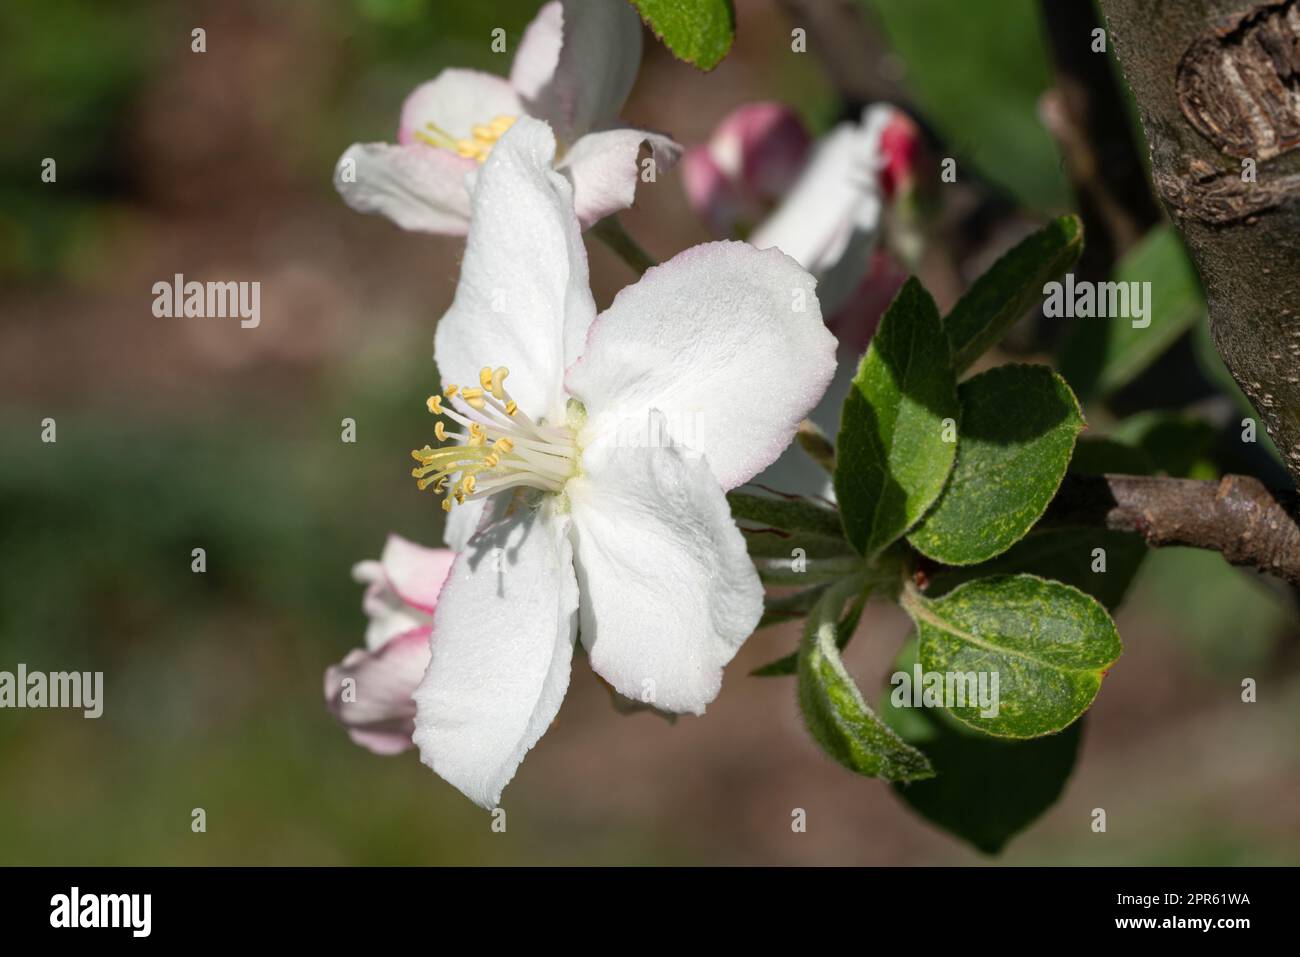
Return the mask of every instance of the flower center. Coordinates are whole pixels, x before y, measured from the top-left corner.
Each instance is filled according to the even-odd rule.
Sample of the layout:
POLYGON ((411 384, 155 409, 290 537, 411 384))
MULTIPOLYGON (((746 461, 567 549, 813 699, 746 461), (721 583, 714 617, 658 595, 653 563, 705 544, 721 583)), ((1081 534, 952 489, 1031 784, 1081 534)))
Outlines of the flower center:
POLYGON ((572 429, 533 422, 503 387, 509 372, 505 367, 484 367, 480 372, 480 386, 472 389, 449 384, 442 395, 432 395, 427 401, 428 410, 459 425, 464 431, 449 432, 441 419, 435 425, 435 437, 446 444, 437 449, 426 446, 411 453, 420 465, 412 470, 420 491, 432 486, 437 494, 446 494, 441 507, 446 511, 468 500, 486 497, 507 489, 528 487, 559 494, 567 480, 577 473, 579 455, 572 429))
POLYGON ((514 124, 516 117, 507 115, 499 115, 487 124, 478 124, 472 127, 471 137, 458 139, 431 121, 426 123, 423 129, 414 130, 413 135, 422 142, 433 147, 448 149, 463 157, 473 159, 480 164, 484 163, 490 154, 492 148, 504 133, 514 124))

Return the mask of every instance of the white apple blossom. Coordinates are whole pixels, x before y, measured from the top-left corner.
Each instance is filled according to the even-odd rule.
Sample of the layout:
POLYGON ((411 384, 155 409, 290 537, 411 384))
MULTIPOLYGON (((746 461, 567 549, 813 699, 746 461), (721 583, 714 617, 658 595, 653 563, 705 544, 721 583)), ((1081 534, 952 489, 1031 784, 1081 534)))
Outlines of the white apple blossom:
POLYGON ((638 161, 643 144, 651 147, 658 172, 669 170, 680 156, 681 147, 666 135, 620 126, 617 117, 635 81, 642 53, 642 30, 639 16, 629 3, 610 0, 551 0, 527 28, 516 53, 509 79, 469 69, 447 69, 411 93, 402 107, 397 143, 353 144, 337 163, 334 183, 347 204, 361 212, 382 214, 404 229, 464 236, 470 221, 470 195, 477 172, 503 133, 521 116, 532 116, 549 122, 559 142, 554 166, 572 182, 576 212, 584 228, 632 204, 641 170, 638 161))
POLYGON ((835 338, 824 328, 812 277, 785 254, 730 241, 697 246, 648 271, 597 317, 570 182, 551 168, 556 142, 547 125, 524 117, 501 138, 480 174, 458 290, 436 332, 435 355, 445 389, 428 400, 442 447, 414 451, 421 488, 434 488, 472 534, 455 560, 433 619, 431 663, 418 690, 415 741, 426 764, 480 805, 493 807, 524 756, 554 719, 568 685, 571 659, 579 630, 593 669, 622 695, 674 713, 701 713, 720 689, 722 671, 762 614, 762 589, 724 495, 775 460, 827 386, 834 368, 835 338))

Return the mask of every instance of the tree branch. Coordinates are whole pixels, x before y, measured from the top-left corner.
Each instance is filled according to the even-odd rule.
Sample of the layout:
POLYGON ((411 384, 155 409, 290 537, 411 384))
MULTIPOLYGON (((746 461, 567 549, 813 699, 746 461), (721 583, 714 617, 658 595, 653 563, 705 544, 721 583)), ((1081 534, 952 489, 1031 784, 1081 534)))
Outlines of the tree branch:
POLYGON ((1232 374, 1261 415, 1294 480, 1300 484, 1300 244, 1300 32, 1300 0, 1201 0, 1195 4, 1168 0, 1101 0, 1116 52, 1138 106, 1151 151, 1152 176, 1159 196, 1186 240, 1205 287, 1214 342, 1232 374))
POLYGON ((1300 586, 1300 526, 1297 522, 1297 495, 1291 491, 1271 491, 1255 478, 1231 474, 1217 481, 1122 475, 1086 476, 1072 474, 1067 477, 1043 521, 1046 525, 1097 527, 1140 534, 1151 547, 1186 546, 1218 551, 1232 564, 1252 567, 1300 586))

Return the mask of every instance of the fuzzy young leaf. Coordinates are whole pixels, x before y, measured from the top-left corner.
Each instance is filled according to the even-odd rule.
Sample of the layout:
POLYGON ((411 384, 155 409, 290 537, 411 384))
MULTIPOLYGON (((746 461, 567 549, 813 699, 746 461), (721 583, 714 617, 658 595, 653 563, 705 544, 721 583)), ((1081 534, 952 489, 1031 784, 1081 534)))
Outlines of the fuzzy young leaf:
POLYGON ((1083 227, 1078 217, 1072 215, 1062 217, 1026 238, 1004 255, 976 281, 945 318, 944 325, 951 348, 954 369, 960 375, 981 355, 1000 340, 1029 309, 1042 301, 1042 290, 1045 284, 1061 276, 1077 260, 1083 249, 1083 227))
MULTIPOLYGON (((998 854, 1014 835, 1026 828, 1058 800, 1075 764, 1085 718, 1057 734, 1026 740, 987 737, 962 724, 940 709, 899 708, 895 703, 899 688, 885 695, 880 708, 883 719, 907 741, 922 750, 935 768, 936 776, 926 781, 893 785, 897 796, 923 817, 987 854, 998 854)), ((896 672, 911 673, 917 658, 917 643, 914 639, 905 646, 895 665, 896 672)))
POLYGON ((949 483, 936 506, 907 537, 911 544, 929 558, 951 565, 977 564, 998 555, 1024 536, 1044 513, 1067 470, 1075 440, 1084 423, 1078 404, 1063 379, 1044 366, 1013 365, 994 368, 971 379, 961 385, 962 422, 955 465, 949 483))
POLYGON ((954 460, 957 445, 945 431, 955 430, 961 414, 945 338, 934 301, 914 277, 908 280, 886 313, 862 361, 844 404, 838 440, 834 484, 846 535, 855 548, 864 555, 871 556, 906 532, 939 497, 954 460))
POLYGON ((760 526, 767 526, 793 532, 804 532, 832 538, 842 538, 842 528, 838 514, 833 510, 802 497, 756 495, 732 491, 728 493, 727 497, 733 516, 737 521, 760 526))
POLYGON ((799 703, 810 733, 827 754, 847 768, 863 775, 898 781, 920 780, 932 776, 933 771, 924 755, 906 743, 870 709, 842 663, 837 642, 838 618, 846 597, 842 584, 829 590, 817 604, 807 622, 798 657, 799 703))
MULTIPOLYGON (((787 621, 806 615, 811 611, 811 607, 824 589, 811 589, 787 597, 801 600, 797 603, 792 601, 785 603, 769 602, 759 626, 787 621), (792 605, 806 605, 801 612, 790 611, 792 605)), ((836 626, 836 646, 842 651, 855 632, 866 604, 868 594, 865 590, 855 598, 836 626)), ((797 674, 799 655, 797 651, 755 669, 749 675, 756 677, 777 677, 797 674)))
POLYGON ((730 51, 734 39, 735 17, 732 0, 631 0, 645 23, 676 57, 705 71, 713 70, 730 51))
POLYGON ((998 675, 998 706, 996 715, 982 714, 979 705, 948 709, 954 717, 977 730, 1000 737, 1027 738, 1053 733, 1070 725, 1092 704, 1104 675, 1121 653, 1120 639, 1112 619, 1099 602, 1075 588, 1027 574, 974 580, 934 600, 909 591, 902 602, 916 625, 920 641, 920 660, 926 672, 998 675))

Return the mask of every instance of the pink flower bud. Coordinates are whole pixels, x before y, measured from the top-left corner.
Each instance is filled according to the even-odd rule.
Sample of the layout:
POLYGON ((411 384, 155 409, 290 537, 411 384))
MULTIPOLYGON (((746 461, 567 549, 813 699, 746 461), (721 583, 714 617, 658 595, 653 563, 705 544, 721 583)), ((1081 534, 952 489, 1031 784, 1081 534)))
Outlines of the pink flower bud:
POLYGON ((691 205, 716 235, 729 237, 738 226, 753 226, 790 187, 803 169, 809 153, 811 139, 802 121, 794 111, 779 103, 757 102, 744 105, 732 111, 716 127, 706 146, 692 149, 683 161, 687 195, 691 205))

